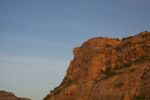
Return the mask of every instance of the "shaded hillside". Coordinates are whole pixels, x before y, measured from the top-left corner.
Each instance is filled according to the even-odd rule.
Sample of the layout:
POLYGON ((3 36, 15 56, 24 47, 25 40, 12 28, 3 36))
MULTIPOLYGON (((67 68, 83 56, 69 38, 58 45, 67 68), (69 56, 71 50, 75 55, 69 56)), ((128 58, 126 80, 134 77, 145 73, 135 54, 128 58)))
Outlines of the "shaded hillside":
POLYGON ((150 32, 143 32, 137 35, 128 37, 121 40, 117 39, 113 39, 101 37, 92 38, 88 40, 81 45, 81 47, 78 47, 73 50, 74 54, 74 59, 72 60, 71 61, 65 77, 61 84, 53 90, 43 99, 46 100, 146 100, 150 99, 150 32))
POLYGON ((12 93, 4 91, 0 91, 0 100, 31 100, 31 99, 19 97, 16 96, 12 93))

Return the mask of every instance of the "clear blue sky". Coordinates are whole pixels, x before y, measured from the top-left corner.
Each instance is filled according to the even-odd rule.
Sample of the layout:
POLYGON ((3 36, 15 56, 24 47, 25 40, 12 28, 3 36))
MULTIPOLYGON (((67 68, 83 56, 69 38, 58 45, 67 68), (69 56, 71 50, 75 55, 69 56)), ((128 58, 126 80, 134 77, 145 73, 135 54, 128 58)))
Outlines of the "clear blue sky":
POLYGON ((73 58, 72 49, 77 46, 80 46, 81 43, 89 38, 97 36, 118 37, 120 38, 129 35, 133 35, 142 31, 150 31, 150 0, 0 0, 0 81, 0 90, 4 90, 14 92, 16 95, 26 97, 32 98, 32 100, 41 100, 47 93, 48 95, 50 89, 52 89, 60 83, 64 76, 67 68, 71 59, 73 58))

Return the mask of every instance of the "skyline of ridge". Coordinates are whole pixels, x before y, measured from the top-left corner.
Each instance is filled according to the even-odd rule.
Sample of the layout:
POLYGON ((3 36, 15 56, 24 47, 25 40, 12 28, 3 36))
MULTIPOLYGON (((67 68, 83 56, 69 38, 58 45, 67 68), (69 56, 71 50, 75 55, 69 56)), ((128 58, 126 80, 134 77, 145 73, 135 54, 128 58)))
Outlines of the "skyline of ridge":
POLYGON ((23 97, 28 97, 34 100, 41 100, 50 90, 59 85, 63 78, 65 74, 69 64, 70 60, 73 59, 73 55, 72 51, 74 47, 78 47, 85 41, 89 38, 103 36, 101 37, 120 38, 125 37, 139 33, 143 31, 150 31, 150 15, 149 11, 150 7, 150 0, 126 0, 122 1, 118 0, 92 0, 94 1, 86 0, 80 0, 72 1, 74 0, 52 1, 30 0, 0 0, 0 11, 1 13, 0 20, 0 78, 1 80, 0 89, 12 92, 16 95, 23 97))

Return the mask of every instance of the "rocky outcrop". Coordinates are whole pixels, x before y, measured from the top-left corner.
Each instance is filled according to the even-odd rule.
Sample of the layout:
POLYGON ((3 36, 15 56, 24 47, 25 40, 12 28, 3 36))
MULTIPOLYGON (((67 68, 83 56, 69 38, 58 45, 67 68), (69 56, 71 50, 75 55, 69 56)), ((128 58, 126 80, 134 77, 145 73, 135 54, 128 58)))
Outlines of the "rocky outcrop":
POLYGON ((16 96, 12 93, 4 91, 0 91, 0 100, 30 100, 32 99, 18 97, 16 96))
POLYGON ((73 51, 74 55, 74 59, 72 60, 71 61, 65 77, 61 84, 53 90, 43 99, 46 100, 146 100, 150 99, 150 32, 143 32, 136 35, 121 39, 122 40, 100 37, 92 38, 88 40, 79 47, 75 48, 73 51))

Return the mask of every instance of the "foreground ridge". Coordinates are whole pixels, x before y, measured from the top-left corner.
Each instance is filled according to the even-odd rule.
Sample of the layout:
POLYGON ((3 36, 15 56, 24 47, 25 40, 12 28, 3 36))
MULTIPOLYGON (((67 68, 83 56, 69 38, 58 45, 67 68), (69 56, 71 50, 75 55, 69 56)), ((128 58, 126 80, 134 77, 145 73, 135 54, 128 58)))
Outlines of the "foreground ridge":
POLYGON ((150 32, 142 32, 137 35, 121 39, 121 40, 117 39, 113 39, 100 37, 92 38, 88 40, 81 45, 81 47, 74 48, 73 52, 74 54, 74 59, 72 60, 71 61, 65 77, 61 84, 53 90, 42 100, 149 100, 150 98, 150 32))
POLYGON ((13 93, 4 91, 0 91, 0 100, 31 100, 31 99, 19 97, 15 96, 13 93))

